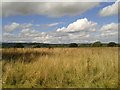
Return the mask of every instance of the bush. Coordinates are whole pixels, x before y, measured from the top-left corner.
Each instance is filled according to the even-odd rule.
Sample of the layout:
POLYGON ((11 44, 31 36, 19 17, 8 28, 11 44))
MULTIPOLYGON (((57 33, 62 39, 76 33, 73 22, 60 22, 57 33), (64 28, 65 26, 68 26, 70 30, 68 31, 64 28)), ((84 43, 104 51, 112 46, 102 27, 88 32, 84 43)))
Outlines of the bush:
POLYGON ((38 45, 33 45, 32 48, 40 48, 42 46, 38 45))
POLYGON ((86 44, 79 44, 79 47, 86 47, 86 44))
POLYGON ((118 45, 114 42, 111 42, 106 45, 109 47, 113 47, 118 45))
POLYGON ((68 45, 70 46, 68 47, 78 47, 78 44, 74 43, 72 43, 68 45))
POLYGON ((15 48, 24 48, 23 44, 19 43, 16 43, 14 47, 15 48))
POLYGON ((102 47, 107 47, 107 44, 102 44, 102 47))
POLYGON ((98 41, 96 43, 95 41, 92 45, 92 46, 97 47, 103 46, 102 45, 102 43, 98 41))
POLYGON ((79 47, 91 47, 91 44, 79 44, 79 47))

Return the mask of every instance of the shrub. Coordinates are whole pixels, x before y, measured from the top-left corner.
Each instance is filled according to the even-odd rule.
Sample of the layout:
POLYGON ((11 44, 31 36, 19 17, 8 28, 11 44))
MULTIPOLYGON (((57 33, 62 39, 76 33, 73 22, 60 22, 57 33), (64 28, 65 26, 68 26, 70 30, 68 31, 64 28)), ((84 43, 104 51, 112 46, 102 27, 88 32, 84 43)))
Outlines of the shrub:
POLYGON ((79 46, 75 43, 72 43, 68 46, 71 47, 77 47, 79 46))
POLYGON ((19 43, 16 43, 14 47, 15 48, 24 48, 23 44, 19 43))
POLYGON ((40 48, 42 46, 38 45, 34 45, 31 47, 36 48, 40 48))
POLYGON ((98 41, 96 43, 95 41, 92 45, 92 46, 97 47, 103 46, 102 45, 102 43, 98 41))
POLYGON ((115 42, 111 42, 106 45, 109 47, 113 47, 117 45, 115 42))

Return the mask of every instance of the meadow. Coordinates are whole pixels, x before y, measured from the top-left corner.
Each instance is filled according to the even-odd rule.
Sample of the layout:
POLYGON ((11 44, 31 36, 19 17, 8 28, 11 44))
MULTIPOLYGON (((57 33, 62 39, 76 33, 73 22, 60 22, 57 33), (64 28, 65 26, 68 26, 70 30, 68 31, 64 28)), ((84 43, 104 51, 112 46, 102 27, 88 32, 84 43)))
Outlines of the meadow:
POLYGON ((82 48, 50 48, 52 49, 46 48, 3 48, 2 53, 2 87, 5 88, 114 88, 118 87, 118 47, 88 47, 82 48))

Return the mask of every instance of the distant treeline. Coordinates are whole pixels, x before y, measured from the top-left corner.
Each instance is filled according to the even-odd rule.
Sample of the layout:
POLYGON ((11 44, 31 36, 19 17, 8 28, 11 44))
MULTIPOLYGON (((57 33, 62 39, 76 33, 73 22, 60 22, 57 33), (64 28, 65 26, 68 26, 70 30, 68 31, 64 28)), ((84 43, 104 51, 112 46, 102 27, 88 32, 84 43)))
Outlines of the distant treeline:
POLYGON ((65 44, 51 44, 37 43, 2 43, 2 48, 51 48, 60 47, 58 48, 63 47, 119 47, 120 45, 120 44, 113 42, 106 43, 102 43, 99 41, 92 43, 85 43, 79 44, 75 43, 65 44))

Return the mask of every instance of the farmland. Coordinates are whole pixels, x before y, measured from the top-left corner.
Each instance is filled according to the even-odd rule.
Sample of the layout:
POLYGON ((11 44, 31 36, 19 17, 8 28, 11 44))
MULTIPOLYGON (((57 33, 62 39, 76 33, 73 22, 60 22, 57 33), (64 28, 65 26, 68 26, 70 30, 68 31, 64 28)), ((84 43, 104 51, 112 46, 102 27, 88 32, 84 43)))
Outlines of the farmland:
POLYGON ((3 48, 2 53, 2 84, 3 88, 114 88, 118 87, 118 47, 83 47, 81 48, 31 48, 3 48))

